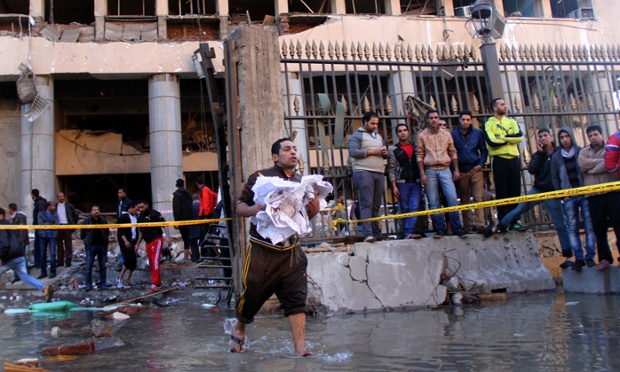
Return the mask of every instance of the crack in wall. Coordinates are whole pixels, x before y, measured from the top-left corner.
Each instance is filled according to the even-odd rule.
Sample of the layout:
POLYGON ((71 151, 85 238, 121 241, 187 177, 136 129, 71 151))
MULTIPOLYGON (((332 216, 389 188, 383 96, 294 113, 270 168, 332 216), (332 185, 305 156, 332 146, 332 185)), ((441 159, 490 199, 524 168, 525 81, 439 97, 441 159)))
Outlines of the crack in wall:
POLYGON ((378 301, 381 306, 382 310, 386 310, 387 308, 373 290, 370 285, 370 278, 368 273, 369 263, 369 256, 367 255, 365 260, 366 264, 365 268, 366 280, 367 281, 362 281, 365 283, 373 297, 378 301))

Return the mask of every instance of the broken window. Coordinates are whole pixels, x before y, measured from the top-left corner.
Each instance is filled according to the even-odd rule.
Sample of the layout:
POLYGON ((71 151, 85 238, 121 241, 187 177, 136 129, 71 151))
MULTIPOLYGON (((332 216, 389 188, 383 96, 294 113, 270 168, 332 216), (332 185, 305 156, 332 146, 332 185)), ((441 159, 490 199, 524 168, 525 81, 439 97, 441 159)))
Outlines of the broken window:
POLYGON ((505 16, 510 17, 543 17, 544 13, 543 12, 541 0, 504 0, 503 4, 505 16))
POLYGON ((4 35, 7 33, 16 36, 27 34, 28 30, 28 22, 29 6, 27 1, 19 0, 5 0, 0 2, 0 35, 4 35))
POLYGON ((169 15, 176 15, 180 16, 187 15, 211 15, 216 14, 215 0, 169 0, 169 15))
POLYGON ((322 14, 331 12, 330 2, 325 0, 293 0, 289 2, 289 13, 317 13, 322 14))
MULTIPOLYGON (((437 15, 436 0, 400 0, 401 9, 401 13, 405 15, 437 15)), ((455 5, 457 1, 459 0, 455 0, 455 5)))
POLYGON ((153 16, 156 16, 155 9, 156 11, 155 0, 108 0, 108 16, 142 16, 144 17, 153 16))
POLYGON ((470 6, 476 1, 474 0, 455 0, 453 1, 454 9, 454 14, 455 16, 464 17, 470 17, 470 6))
POLYGON ((592 1, 590 0, 565 0, 561 1, 551 1, 552 14, 554 18, 563 18, 586 19, 593 19, 595 18, 592 1))
POLYGON ((46 0, 45 18, 48 23, 63 24, 67 25, 72 23, 76 23, 88 25, 95 21, 94 12, 94 1, 58 0, 46 0))
POLYGON ((229 0, 229 12, 233 23, 247 22, 249 17, 251 22, 262 22, 266 16, 275 16, 275 6, 274 1, 241 0, 229 0))
POLYGON ((29 15, 29 2, 22 0, 4 0, 0 2, 0 14, 4 15, 9 14, 20 14, 29 15))
POLYGON ((386 14, 384 0, 346 0, 346 14, 386 14))

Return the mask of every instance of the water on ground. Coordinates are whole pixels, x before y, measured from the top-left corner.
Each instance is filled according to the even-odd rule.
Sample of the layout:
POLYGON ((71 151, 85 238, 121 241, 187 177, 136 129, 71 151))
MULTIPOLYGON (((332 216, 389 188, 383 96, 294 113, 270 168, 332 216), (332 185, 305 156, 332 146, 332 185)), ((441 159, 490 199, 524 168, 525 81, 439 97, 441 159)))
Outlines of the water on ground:
POLYGON ((38 357, 49 371, 118 371, 122 370, 203 371, 382 371, 402 370, 413 371, 547 371, 620 370, 620 296, 543 294, 512 296, 507 302, 402 312, 398 311, 377 313, 325 314, 307 318, 307 349, 315 354, 310 358, 292 358, 293 348, 288 323, 281 315, 262 315, 248 327, 249 347, 244 355, 230 353, 223 325, 226 319, 233 317, 232 310, 224 308, 205 308, 202 303, 189 300, 170 301, 170 307, 162 308, 150 304, 126 321, 114 321, 116 329, 114 336, 123 341, 125 346, 108 348, 70 361, 54 362, 40 353, 43 347, 85 340, 82 334, 60 331, 60 337, 51 337, 51 330, 60 321, 88 325, 92 319, 105 319, 103 312, 78 310, 54 315, 0 314, 0 360, 5 363, 28 357, 38 357))

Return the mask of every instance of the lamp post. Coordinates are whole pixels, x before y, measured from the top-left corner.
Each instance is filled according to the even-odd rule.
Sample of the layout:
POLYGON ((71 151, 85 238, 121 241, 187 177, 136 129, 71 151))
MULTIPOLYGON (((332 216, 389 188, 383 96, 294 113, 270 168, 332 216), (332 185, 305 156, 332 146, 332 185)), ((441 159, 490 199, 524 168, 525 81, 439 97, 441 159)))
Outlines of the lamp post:
MULTIPOLYGON (((495 21, 498 17, 493 6, 489 0, 478 0, 470 7, 471 17, 470 19, 476 32, 476 37, 480 38, 482 42, 480 49, 482 60, 484 64, 485 74, 487 82, 487 87, 491 99, 496 98, 504 98, 504 94, 499 66, 499 61, 494 38, 493 39, 494 25, 495 21)), ((496 37, 502 37, 498 33, 496 37)))

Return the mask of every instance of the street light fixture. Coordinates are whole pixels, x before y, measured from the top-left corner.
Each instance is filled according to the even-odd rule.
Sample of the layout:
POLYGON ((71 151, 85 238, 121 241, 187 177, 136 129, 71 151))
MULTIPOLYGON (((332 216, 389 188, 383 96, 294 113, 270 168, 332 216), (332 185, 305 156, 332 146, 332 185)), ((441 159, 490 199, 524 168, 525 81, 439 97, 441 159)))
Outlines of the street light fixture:
POLYGON ((480 38, 482 42, 480 48, 482 61, 483 61, 488 90, 490 99, 497 98, 503 98, 504 94, 499 66, 499 62, 494 37, 500 37, 503 32, 503 17, 500 17, 490 0, 477 0, 471 5, 470 10, 471 17, 469 20, 472 24, 476 32, 476 37, 480 38), (501 30, 496 29, 498 22, 501 26, 501 30))

